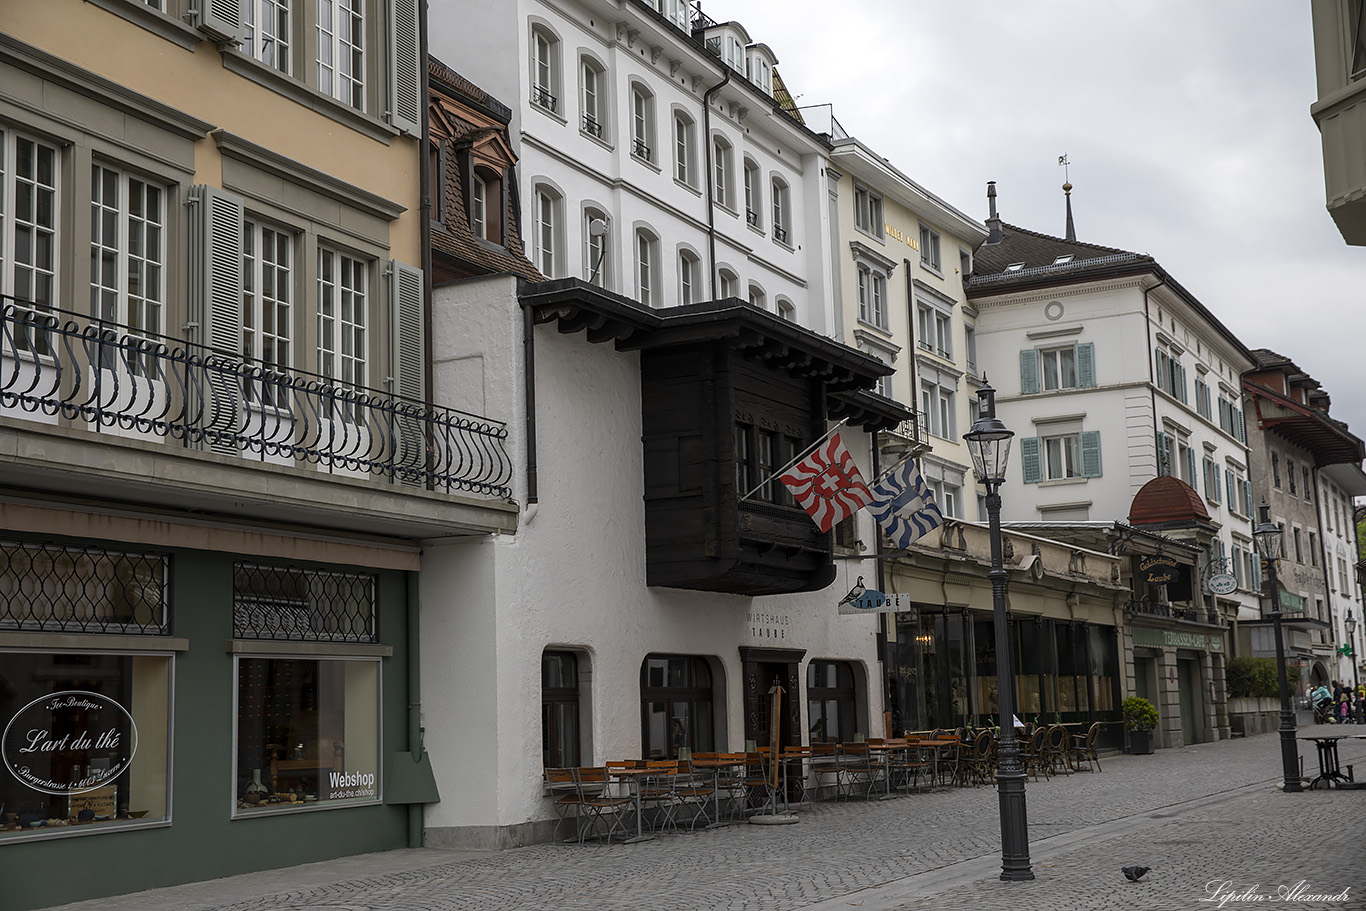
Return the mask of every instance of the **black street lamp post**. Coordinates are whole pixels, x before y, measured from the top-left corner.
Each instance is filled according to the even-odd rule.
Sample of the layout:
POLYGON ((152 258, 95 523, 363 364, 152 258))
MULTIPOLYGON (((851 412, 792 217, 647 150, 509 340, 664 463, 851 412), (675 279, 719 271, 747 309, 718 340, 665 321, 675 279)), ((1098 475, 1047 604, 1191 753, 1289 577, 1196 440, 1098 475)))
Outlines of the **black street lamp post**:
POLYGON ((1014 725, 1013 681, 1014 675, 1006 612, 1006 572, 1003 566, 1000 520, 1001 500, 999 490, 1004 478, 1011 440, 1014 435, 995 415, 994 388, 985 382, 978 391, 979 411, 970 431, 962 436, 970 449, 976 476, 987 489, 986 503, 990 528, 992 597, 996 645, 998 706, 1000 713, 1000 734, 997 780, 1002 841, 1002 881, 1034 880, 1029 856, 1025 791, 1025 773, 1020 760, 1014 725))
POLYGON ((1300 792, 1302 788, 1300 776, 1294 717, 1291 709, 1287 674, 1277 567, 1282 547, 1282 531, 1270 522, 1268 505, 1263 501, 1259 508, 1259 522, 1253 533, 1258 552, 1267 564, 1271 593, 1279 692, 1281 706, 1280 733, 1283 771, 1283 792, 1300 792))
POLYGON ((1349 656, 1352 664, 1353 674, 1353 692, 1352 697, 1355 704, 1355 715, 1359 720, 1362 715, 1363 708, 1357 695, 1360 689, 1360 684, 1355 633, 1357 622, 1349 608, 1344 624, 1348 636, 1349 656))

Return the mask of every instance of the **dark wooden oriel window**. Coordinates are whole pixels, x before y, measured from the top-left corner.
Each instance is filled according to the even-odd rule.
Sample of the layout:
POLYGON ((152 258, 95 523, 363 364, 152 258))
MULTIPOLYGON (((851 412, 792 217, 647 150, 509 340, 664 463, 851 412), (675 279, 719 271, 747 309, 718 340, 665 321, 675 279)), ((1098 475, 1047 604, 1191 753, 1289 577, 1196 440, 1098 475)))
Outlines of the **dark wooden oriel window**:
POLYGON ((649 655, 643 663, 641 681, 642 711, 642 742, 644 757, 648 759, 677 759, 682 746, 694 751, 714 751, 713 685, 710 668, 706 659, 694 656, 649 655))
POLYGON ((808 719, 810 742, 852 742, 855 732, 856 699, 854 671, 849 662, 813 660, 808 666, 807 681, 808 719))
POLYGON ((735 427, 736 443, 736 473, 737 497, 742 497, 755 487, 759 488, 751 499, 780 505, 795 506, 796 502, 787 489, 778 479, 775 473, 784 468, 802 448, 801 441, 774 430, 762 428, 739 422, 735 427))
POLYGON ((560 768, 578 766, 580 762, 580 729, 579 718, 580 696, 578 680, 578 658, 574 653, 566 651, 544 651, 542 659, 542 707, 543 761, 546 768, 560 768))

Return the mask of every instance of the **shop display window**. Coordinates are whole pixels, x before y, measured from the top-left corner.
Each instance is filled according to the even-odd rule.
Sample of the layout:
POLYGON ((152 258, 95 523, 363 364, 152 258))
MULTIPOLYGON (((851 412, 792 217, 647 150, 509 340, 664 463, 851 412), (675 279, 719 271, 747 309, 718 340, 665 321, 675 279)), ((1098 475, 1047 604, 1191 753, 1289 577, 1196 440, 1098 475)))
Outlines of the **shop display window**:
POLYGON ((0 841, 80 834, 169 822, 169 746, 172 658, 164 655, 14 652, 0 652, 0 755, 6 770, 0 773, 0 841))
POLYGON ((248 815, 283 810, 369 803, 380 800, 380 661, 371 659, 323 659, 239 657, 237 661, 237 750, 234 785, 235 815, 248 815))

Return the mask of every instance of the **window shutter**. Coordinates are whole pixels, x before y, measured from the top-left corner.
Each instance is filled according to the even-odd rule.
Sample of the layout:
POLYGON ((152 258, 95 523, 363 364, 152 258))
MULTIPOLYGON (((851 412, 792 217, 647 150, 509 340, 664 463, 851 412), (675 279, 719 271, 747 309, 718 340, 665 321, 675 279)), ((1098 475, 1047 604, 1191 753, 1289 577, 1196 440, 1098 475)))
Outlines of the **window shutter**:
POLYGON ((1169 435, 1164 432, 1159 431, 1157 434, 1157 460, 1158 468, 1157 472, 1159 476, 1170 476, 1173 472, 1173 468, 1170 464, 1169 439, 1169 435))
POLYGON ((1155 350, 1155 378, 1158 388, 1163 388, 1166 381, 1166 367, 1165 365, 1166 357, 1165 353, 1160 349, 1155 350))
POLYGON ((1080 433, 1080 439, 1082 470, 1083 477, 1091 478, 1102 476, 1100 434, 1097 430, 1080 433))
POLYGON ((1222 502, 1223 498, 1221 481, 1217 465, 1211 464, 1211 474, 1213 493, 1212 499, 1216 502, 1222 502))
POLYGON ((1262 583, 1261 560, 1260 556, 1254 554, 1251 561, 1252 571, 1252 586, 1254 590, 1260 593, 1263 587, 1262 583))
POLYGON ((1253 501, 1250 482, 1244 480, 1243 485, 1243 489, 1245 509, 1245 515, 1254 516, 1253 507, 1253 501))
POLYGON ((1096 387, 1094 355, 1094 343, 1079 343, 1076 347, 1076 358, 1077 380, 1079 388, 1092 388, 1096 387))
POLYGON ((1188 474, 1192 488, 1198 491, 1199 485, 1195 452, 1192 448, 1186 450, 1188 470, 1188 474))
POLYGON ((416 486, 425 483, 425 423, 422 418, 425 399, 425 385, 423 275, 421 271, 399 261, 391 261, 390 266, 391 311, 393 318, 391 367, 393 375, 393 392, 401 399, 395 403, 393 451, 396 481, 416 486))
POLYGON ((1226 468, 1224 473, 1225 479, 1225 487, 1227 491, 1228 499, 1228 503, 1231 509, 1236 503, 1236 497, 1237 493, 1233 473, 1230 469, 1226 468))
POLYGON ((1245 415, 1243 410, 1239 409, 1237 414, 1238 432, 1238 437, 1241 443, 1247 443, 1246 431, 1245 415))
POLYGON ((1033 394, 1039 392, 1038 367, 1038 353, 1036 349, 1021 349, 1020 356, 1021 394, 1033 394))
POLYGON ((423 106, 420 99, 421 81, 421 63, 419 55, 417 0, 390 0, 389 8, 391 28, 390 55, 390 92, 389 115, 391 124, 396 128, 411 135, 420 135, 423 106))
POLYGON ((223 39, 236 39, 240 37, 242 22, 242 0, 197 0, 198 26, 201 30, 223 39))
POLYGON ((1188 395, 1187 370, 1183 365, 1179 365, 1180 377, 1180 385, 1178 397, 1183 404, 1188 402, 1188 395))
POLYGON ((1040 439, 1035 437, 1021 439, 1020 447, 1023 476, 1024 483, 1039 483, 1042 479, 1041 450, 1040 439))
POLYGON ((198 428, 202 439, 215 451, 231 454, 238 451, 236 435, 244 422, 245 410, 236 369, 242 346, 242 271, 244 206, 241 199, 214 187, 199 184, 190 189, 190 199, 195 203, 190 220, 190 295, 188 303, 191 322, 197 327, 196 340, 214 351, 205 353, 203 383, 195 388, 206 396, 198 428))

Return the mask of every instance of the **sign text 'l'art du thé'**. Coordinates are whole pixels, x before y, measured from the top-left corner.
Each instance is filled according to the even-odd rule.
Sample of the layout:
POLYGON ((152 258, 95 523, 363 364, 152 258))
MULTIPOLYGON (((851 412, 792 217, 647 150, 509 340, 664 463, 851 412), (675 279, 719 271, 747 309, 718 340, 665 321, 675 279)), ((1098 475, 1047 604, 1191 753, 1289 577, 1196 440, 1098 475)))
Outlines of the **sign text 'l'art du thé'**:
POLYGON ((73 795, 94 791, 112 782, 128 769, 136 752, 137 732, 132 716, 125 707, 110 697, 90 691, 68 690, 42 696, 29 702, 10 718, 0 738, 0 759, 11 774, 30 789, 53 795, 73 795))

